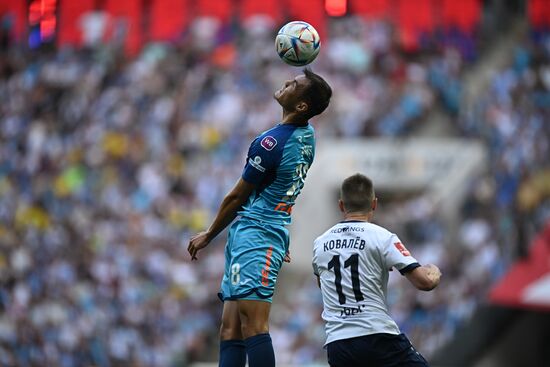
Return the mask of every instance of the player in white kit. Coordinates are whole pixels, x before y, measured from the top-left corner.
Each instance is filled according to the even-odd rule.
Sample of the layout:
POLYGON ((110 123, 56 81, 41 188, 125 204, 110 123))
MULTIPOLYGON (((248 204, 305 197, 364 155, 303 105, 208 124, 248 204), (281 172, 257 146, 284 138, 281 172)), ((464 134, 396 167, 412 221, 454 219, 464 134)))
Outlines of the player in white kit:
POLYGON ((321 288, 324 307, 322 316, 326 323, 326 345, 330 367, 378 366, 382 367, 401 366, 428 366, 426 360, 417 352, 389 314, 386 301, 389 272, 393 267, 407 278, 416 288, 426 291, 432 290, 439 284, 441 273, 438 267, 432 264, 421 266, 401 242, 397 236, 380 226, 370 223, 377 205, 372 181, 362 174, 356 174, 344 180, 341 188, 339 206, 345 219, 328 230, 315 240, 313 251, 313 267, 321 288))

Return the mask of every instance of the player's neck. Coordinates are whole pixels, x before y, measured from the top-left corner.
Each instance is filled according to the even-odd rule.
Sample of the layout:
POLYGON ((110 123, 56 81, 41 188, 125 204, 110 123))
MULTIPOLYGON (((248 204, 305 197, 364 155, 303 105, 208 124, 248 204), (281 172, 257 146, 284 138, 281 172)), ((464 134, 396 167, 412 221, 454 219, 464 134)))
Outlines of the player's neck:
POLYGON ((283 111, 283 112, 282 124, 289 124, 300 125, 304 126, 308 124, 308 120, 293 112, 289 112, 283 111))
POLYGON ((372 218, 372 212, 368 212, 370 213, 345 213, 344 216, 344 221, 360 221, 369 222, 372 218))

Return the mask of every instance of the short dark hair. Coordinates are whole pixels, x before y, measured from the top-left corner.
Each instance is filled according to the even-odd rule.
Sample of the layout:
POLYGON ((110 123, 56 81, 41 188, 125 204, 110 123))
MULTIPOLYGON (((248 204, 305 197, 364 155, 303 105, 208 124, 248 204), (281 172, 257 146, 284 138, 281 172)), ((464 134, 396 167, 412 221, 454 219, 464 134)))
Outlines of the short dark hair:
POLYGON ((307 101, 308 109, 305 113, 307 119, 320 114, 328 107, 332 94, 332 90, 330 86, 322 77, 315 73, 309 68, 304 68, 303 72, 305 76, 309 81, 308 87, 303 91, 303 95, 307 101))
POLYGON ((368 212, 372 209, 371 204, 375 197, 374 188, 372 181, 364 175, 357 173, 345 179, 342 184, 340 192, 340 197, 347 212, 368 212))

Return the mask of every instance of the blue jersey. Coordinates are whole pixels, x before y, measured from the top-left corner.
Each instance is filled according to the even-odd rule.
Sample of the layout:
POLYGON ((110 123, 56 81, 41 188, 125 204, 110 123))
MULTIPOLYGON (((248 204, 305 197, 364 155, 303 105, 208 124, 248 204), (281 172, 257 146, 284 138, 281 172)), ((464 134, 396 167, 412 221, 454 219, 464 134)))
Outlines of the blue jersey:
POLYGON ((315 143, 314 130, 311 125, 298 126, 293 124, 279 124, 258 136, 252 143, 248 151, 246 162, 242 175, 243 180, 258 185, 252 193, 239 213, 242 217, 262 221, 270 224, 287 225, 291 222, 291 211, 296 199, 304 185, 307 173, 313 161, 315 152, 315 143))

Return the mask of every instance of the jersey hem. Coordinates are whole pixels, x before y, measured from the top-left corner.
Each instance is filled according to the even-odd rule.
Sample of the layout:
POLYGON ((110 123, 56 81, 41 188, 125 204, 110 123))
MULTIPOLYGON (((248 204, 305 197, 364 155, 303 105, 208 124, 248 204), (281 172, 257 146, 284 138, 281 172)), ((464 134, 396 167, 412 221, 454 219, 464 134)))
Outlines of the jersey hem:
POLYGON ((239 295, 235 295, 226 297, 220 292, 219 291, 217 295, 221 302, 236 300, 242 299, 248 297, 253 294, 255 293, 257 297, 258 297, 262 300, 264 300, 267 302, 271 303, 271 302, 270 298, 274 295, 273 291, 272 293, 268 295, 264 295, 259 292, 257 288, 255 288, 239 295))
POLYGON ((291 220, 290 216, 286 218, 268 218, 267 216, 255 215, 248 212, 241 211, 237 214, 241 217, 240 218, 254 222, 262 226, 267 225, 271 226, 286 227, 291 224, 291 220))
POLYGON ((392 332, 388 331, 378 332, 373 332, 355 333, 351 333, 348 335, 336 336, 332 338, 328 338, 323 347, 324 348, 326 349, 327 345, 333 342, 341 340, 344 340, 356 338, 364 336, 380 334, 395 335, 400 335, 401 333, 398 329, 397 333, 392 332))

